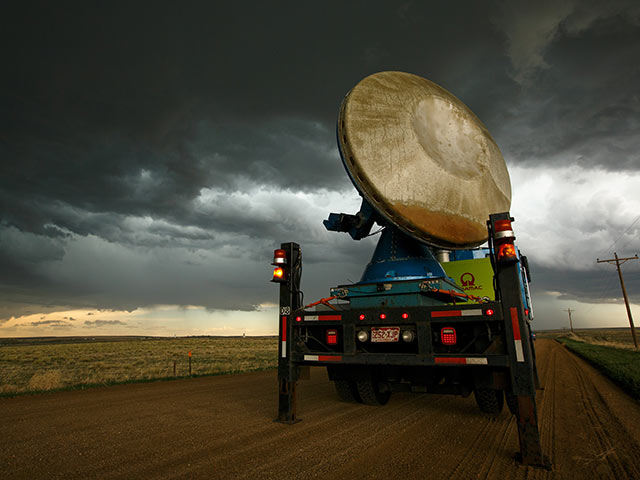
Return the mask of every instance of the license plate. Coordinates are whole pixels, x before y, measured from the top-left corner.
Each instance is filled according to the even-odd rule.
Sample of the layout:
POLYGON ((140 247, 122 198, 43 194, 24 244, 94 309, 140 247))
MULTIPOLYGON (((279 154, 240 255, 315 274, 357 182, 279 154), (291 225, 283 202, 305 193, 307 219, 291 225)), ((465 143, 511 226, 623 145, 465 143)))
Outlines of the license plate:
POLYGON ((373 327, 371 330, 371 342, 399 342, 400 327, 373 327))

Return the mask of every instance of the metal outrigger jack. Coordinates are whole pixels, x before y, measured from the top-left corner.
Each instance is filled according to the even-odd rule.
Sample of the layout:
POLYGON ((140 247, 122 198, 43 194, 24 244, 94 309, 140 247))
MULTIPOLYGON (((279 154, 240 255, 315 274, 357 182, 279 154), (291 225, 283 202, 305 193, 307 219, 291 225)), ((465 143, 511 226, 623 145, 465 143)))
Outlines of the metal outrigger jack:
POLYGON ((275 265, 273 281, 280 283, 279 321, 279 336, 280 342, 278 354, 278 416, 276 422, 291 424, 298 422, 296 411, 296 391, 297 381, 300 376, 300 368, 291 360, 292 318, 292 313, 300 307, 301 299, 300 291, 301 267, 301 250, 298 244, 292 242, 281 244, 281 248, 275 251, 273 265, 275 265))
POLYGON ((297 381, 291 381, 285 378, 279 378, 278 416, 276 421, 280 423, 291 424, 295 423, 299 421, 296 414, 296 389, 297 381))
MULTIPOLYGON (((521 273, 518 261, 496 261, 494 266, 499 294, 505 320, 506 339, 514 339, 506 342, 508 355, 510 359, 510 395, 516 399, 516 413, 520 450, 518 457, 520 463, 549 469, 551 465, 549 460, 542 452, 536 406, 536 388, 539 384, 529 328, 527 324, 518 278, 521 273)), ((490 215, 489 225, 491 247, 495 253, 501 248, 501 242, 513 242, 512 232, 500 232, 500 236, 496 234, 497 224, 507 221, 509 226, 512 219, 508 213, 490 215)))

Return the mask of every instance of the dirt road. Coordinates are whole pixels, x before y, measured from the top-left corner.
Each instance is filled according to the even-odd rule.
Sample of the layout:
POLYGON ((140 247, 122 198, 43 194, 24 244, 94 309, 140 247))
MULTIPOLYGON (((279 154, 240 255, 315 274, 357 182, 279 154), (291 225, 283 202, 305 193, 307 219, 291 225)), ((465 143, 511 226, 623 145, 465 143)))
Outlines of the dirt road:
POLYGON ((605 378, 553 341, 541 339, 536 342, 540 371, 545 390, 537 395, 543 448, 554 464, 552 472, 517 465, 513 459, 518 444, 515 420, 505 411, 495 420, 480 414, 472 398, 424 395, 396 394, 385 408, 339 403, 323 369, 312 371, 311 380, 299 383, 299 415, 304 421, 290 427, 272 422, 276 411, 276 375, 272 372, 128 385, 0 400, 0 478, 220 478, 330 478, 533 479, 640 479, 640 405, 627 397, 605 378))

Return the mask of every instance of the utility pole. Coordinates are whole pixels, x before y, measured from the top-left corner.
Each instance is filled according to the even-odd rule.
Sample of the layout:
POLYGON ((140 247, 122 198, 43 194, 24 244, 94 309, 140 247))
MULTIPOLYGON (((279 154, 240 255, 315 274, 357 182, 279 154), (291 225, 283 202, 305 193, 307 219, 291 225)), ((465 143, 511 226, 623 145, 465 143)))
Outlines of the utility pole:
POLYGON ((571 333, 574 333, 573 329, 572 322, 571 312, 576 310, 572 310, 569 308, 564 311, 567 311, 569 316, 570 327, 571 333))
POLYGON ((633 320, 629 303, 626 289, 620 267, 624 263, 629 260, 637 259, 639 258, 637 254, 633 257, 619 258, 616 252, 614 252, 614 259, 602 260, 597 259, 597 263, 608 263, 612 264, 615 262, 622 290, 630 326, 633 339, 636 350, 640 349, 639 348, 638 341, 633 320))

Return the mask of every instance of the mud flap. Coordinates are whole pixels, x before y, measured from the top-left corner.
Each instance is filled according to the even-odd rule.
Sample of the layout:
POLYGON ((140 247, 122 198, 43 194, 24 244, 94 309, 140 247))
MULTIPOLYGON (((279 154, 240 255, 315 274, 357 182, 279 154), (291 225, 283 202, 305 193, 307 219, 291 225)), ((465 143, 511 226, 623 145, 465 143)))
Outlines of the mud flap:
POLYGON ((550 470, 551 468, 551 462, 542 452, 538 427, 537 414, 535 405, 535 401, 531 396, 525 395, 523 396, 517 396, 517 403, 518 407, 517 418, 518 431, 520 450, 516 457, 522 464, 544 468, 550 470))

